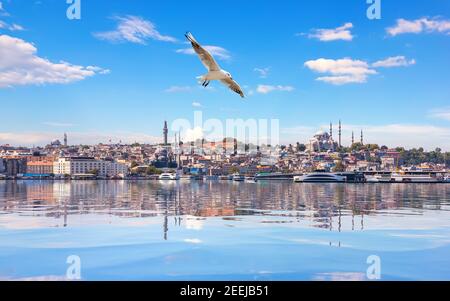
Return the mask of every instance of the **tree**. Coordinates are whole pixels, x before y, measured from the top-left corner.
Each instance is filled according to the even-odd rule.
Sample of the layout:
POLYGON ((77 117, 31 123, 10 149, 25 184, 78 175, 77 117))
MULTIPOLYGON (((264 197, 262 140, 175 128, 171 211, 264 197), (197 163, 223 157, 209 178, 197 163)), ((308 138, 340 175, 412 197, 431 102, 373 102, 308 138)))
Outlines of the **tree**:
POLYGON ((98 169, 94 169, 90 171, 87 173, 93 175, 97 176, 99 174, 99 170, 98 169))
POLYGON ((306 150, 306 146, 303 144, 301 144, 297 142, 297 151, 300 152, 304 152, 306 150))
POLYGON ((366 150, 366 147, 364 145, 359 142, 355 143, 353 143, 350 148, 350 151, 357 151, 366 150))
POLYGON ((342 161, 340 159, 336 164, 334 168, 333 167, 333 172, 343 172, 345 171, 345 167, 342 161))
POLYGON ((367 149, 371 150, 369 151, 374 151, 380 149, 378 144, 370 144, 366 145, 367 149))
POLYGON ((154 174, 158 175, 162 173, 162 171, 153 166, 149 166, 146 171, 147 175, 156 175, 154 174))
POLYGON ((230 172, 231 174, 235 174, 240 172, 239 168, 235 166, 234 166, 230 168, 230 172))

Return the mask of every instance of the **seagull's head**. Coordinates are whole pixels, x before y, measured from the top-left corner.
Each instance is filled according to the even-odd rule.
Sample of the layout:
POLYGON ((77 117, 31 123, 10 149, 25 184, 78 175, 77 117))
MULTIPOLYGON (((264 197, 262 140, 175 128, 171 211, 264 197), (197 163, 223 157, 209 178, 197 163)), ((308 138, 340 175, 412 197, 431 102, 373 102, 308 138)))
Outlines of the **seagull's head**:
POLYGON ((225 71, 223 71, 228 78, 232 79, 232 75, 228 72, 224 70, 225 71))

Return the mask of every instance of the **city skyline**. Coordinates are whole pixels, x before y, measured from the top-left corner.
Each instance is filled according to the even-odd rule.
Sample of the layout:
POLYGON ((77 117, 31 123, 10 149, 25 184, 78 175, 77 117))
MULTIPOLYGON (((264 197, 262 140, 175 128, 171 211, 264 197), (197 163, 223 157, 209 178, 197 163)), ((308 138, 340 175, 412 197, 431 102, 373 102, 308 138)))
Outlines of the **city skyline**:
MULTIPOLYGON (((181 118, 192 119, 195 111, 201 110, 206 118, 227 119, 280 119, 280 144, 306 143, 319 130, 328 130, 330 120, 336 127, 342 119, 342 145, 350 145, 353 131, 359 142, 359 131, 364 130, 364 142, 395 147, 417 148, 450 150, 449 69, 448 51, 450 44, 450 5, 441 1, 429 1, 425 7, 408 1, 382 2, 382 20, 368 20, 366 1, 355 0, 344 3, 287 1, 283 7, 266 0, 255 5, 240 2, 240 10, 219 10, 219 16, 230 23, 214 22, 206 10, 214 10, 223 4, 213 2, 206 8, 194 3, 150 3, 144 0, 125 5, 116 0, 100 3, 81 1, 82 20, 69 20, 66 16, 67 3, 44 0, 25 5, 10 1, 0 0, 0 105, 3 112, 0 130, 0 143, 25 146, 44 145, 68 132, 70 144, 94 144, 102 142, 147 143, 162 142, 161 124, 181 118), (209 48, 223 67, 231 72, 242 85, 248 97, 243 102, 218 83, 203 90, 194 78, 206 72, 183 39, 186 30, 192 31, 198 40, 209 48), (194 17, 184 12, 195 12, 194 17)), ((174 132, 169 131, 169 141, 173 140, 174 132)))

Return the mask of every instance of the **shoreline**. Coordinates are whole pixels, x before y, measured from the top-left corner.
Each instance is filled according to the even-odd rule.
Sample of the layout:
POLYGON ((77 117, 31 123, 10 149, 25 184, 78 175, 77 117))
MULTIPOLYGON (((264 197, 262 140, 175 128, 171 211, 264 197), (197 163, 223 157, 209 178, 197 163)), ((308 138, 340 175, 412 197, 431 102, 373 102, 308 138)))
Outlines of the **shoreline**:
POLYGON ((365 184, 369 185, 380 184, 443 184, 450 184, 450 182, 440 181, 442 182, 294 182, 293 180, 285 179, 277 179, 259 180, 256 182, 236 181, 230 180, 206 180, 190 179, 172 180, 148 179, 141 179, 137 178, 133 179, 128 178, 126 179, 0 179, 0 183, 5 182, 16 182, 20 181, 31 182, 35 181, 44 182, 110 182, 125 181, 130 182, 134 181, 145 182, 163 182, 167 183, 188 182, 201 182, 212 183, 210 182, 219 183, 239 183, 256 184, 260 182, 264 183, 271 182, 276 183, 280 182, 282 183, 286 183, 290 182, 294 184, 361 184, 365 184))

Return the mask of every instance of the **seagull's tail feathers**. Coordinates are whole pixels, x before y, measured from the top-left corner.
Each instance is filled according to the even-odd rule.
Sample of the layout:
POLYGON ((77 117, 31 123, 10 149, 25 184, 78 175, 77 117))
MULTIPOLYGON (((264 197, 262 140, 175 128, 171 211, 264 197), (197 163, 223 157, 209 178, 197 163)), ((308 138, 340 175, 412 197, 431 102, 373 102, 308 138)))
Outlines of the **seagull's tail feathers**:
POLYGON ((206 79, 206 77, 207 76, 204 75, 196 77, 197 80, 199 84, 203 83, 206 79))

